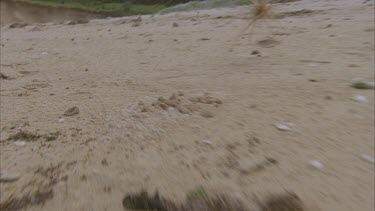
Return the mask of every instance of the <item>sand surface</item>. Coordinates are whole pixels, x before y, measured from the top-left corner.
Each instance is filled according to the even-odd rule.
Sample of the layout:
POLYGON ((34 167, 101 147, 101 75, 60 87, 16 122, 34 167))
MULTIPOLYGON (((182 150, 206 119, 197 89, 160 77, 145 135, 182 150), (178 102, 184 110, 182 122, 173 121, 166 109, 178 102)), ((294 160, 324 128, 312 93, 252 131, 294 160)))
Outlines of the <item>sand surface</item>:
POLYGON ((362 90, 349 87, 355 81, 374 82, 374 4, 364 0, 318 1, 303 0, 284 4, 273 4, 273 18, 258 21, 254 28, 244 32, 249 22, 249 8, 245 6, 151 16, 133 17, 99 20, 93 20, 86 24, 69 25, 49 23, 45 24, 33 24, 20 28, 1 27, 1 72, 7 79, 1 78, 1 172, 8 175, 8 182, 0 182, 1 205, 19 200, 21 210, 62 211, 111 211, 124 210, 121 203, 124 194, 144 189, 151 192, 158 190, 163 196, 181 202, 188 191, 202 185, 211 194, 223 193, 239 198, 251 207, 256 196, 260 198, 270 193, 295 192, 310 210, 335 211, 374 211, 374 164, 362 156, 374 157, 374 90, 362 90), (277 163, 270 164, 261 169, 253 168, 268 158, 276 159, 277 163), (278 130, 274 125, 282 122, 291 129, 286 131, 278 130), (318 169, 308 164, 313 160, 320 162, 324 168, 318 169), (365 96, 367 101, 359 103, 352 98, 357 95, 365 96), (75 106, 80 110, 72 110, 64 116, 65 111, 75 106), (260 55, 251 55, 256 50, 260 55))

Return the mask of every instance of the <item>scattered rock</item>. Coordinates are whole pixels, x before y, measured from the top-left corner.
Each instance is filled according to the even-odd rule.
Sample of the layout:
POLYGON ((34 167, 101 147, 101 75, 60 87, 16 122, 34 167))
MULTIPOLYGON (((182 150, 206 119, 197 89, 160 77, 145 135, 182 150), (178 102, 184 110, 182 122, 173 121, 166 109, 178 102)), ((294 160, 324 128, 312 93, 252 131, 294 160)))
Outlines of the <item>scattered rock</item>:
POLYGON ((73 107, 64 112, 64 116, 71 116, 79 114, 79 108, 76 106, 73 107))
POLYGON ((320 162, 316 160, 313 160, 309 161, 309 164, 313 167, 317 169, 323 169, 324 167, 324 165, 320 162))
POLYGON ((66 119, 60 118, 58 120, 59 123, 63 123, 65 120, 66 119))
POLYGON ((173 23, 172 26, 174 27, 178 27, 179 26, 178 23, 173 23))
POLYGON ((247 167, 239 168, 239 173, 247 175, 257 173, 263 170, 267 167, 278 164, 278 161, 276 159, 272 158, 265 158, 265 160, 263 160, 250 167, 247 167))
POLYGON ((55 133, 50 133, 43 136, 43 137, 45 140, 46 141, 53 141, 57 139, 60 134, 60 132, 53 132, 55 133))
POLYGON ((258 41, 257 44, 262 47, 267 48, 273 47, 281 43, 279 42, 281 41, 278 41, 272 38, 268 37, 268 38, 258 41))
POLYGON ((140 26, 142 22, 142 18, 139 16, 138 18, 132 19, 128 22, 132 23, 132 25, 130 26, 135 27, 136 27, 140 26))
POLYGON ((10 25, 9 24, 9 28, 22 28, 28 25, 27 23, 14 23, 10 25))
POLYGON ((189 98, 189 101, 193 102, 197 102, 205 104, 222 104, 222 101, 219 99, 212 97, 207 94, 204 95, 200 97, 193 97, 189 98))
POLYGON ((306 10, 305 9, 301 10, 293 11, 289 12, 285 12, 274 15, 274 18, 278 19, 282 19, 287 17, 298 16, 306 16, 314 14, 320 13, 323 11, 315 10, 316 11, 310 10, 306 10))
POLYGON ((12 134, 9 138, 9 140, 19 140, 30 141, 34 141, 40 138, 40 134, 39 136, 38 134, 27 131, 19 131, 13 135, 12 134))
POLYGON ((191 114, 198 111, 202 110, 201 115, 205 117, 211 117, 212 115, 207 108, 203 108, 198 104, 209 104, 212 106, 218 107, 223 102, 216 98, 212 97, 207 94, 200 96, 196 97, 186 98, 182 92, 174 93, 168 98, 159 97, 157 101, 151 104, 153 106, 146 106, 143 102, 137 106, 140 106, 142 112, 152 111, 152 107, 155 108, 160 108, 166 111, 173 112, 176 110, 183 114, 191 114))

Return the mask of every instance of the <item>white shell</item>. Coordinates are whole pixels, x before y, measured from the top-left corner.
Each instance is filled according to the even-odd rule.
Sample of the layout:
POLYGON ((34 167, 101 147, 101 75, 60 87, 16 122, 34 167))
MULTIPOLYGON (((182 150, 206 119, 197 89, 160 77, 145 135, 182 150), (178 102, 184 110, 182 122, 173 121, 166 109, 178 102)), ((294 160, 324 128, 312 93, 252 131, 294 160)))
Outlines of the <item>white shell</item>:
POLYGON ((365 96, 361 95, 355 95, 354 100, 358 102, 367 102, 367 98, 365 96))
POLYGON ((26 145, 26 142, 24 141, 15 141, 14 144, 18 146, 22 146, 26 145))
POLYGON ((13 182, 19 179, 19 176, 16 174, 8 172, 0 172, 0 181, 3 182, 13 182))
POLYGON ((361 157, 362 159, 371 163, 374 163, 375 161, 374 157, 371 156, 366 154, 361 154, 361 157))
POLYGON ((321 169, 325 166, 320 162, 316 160, 312 160, 308 163, 310 163, 310 165, 314 167, 314 168, 321 169))
POLYGON ((211 141, 207 140, 203 140, 202 143, 209 145, 213 144, 212 143, 211 141))
POLYGON ((286 123, 278 123, 274 126, 280 130, 285 131, 291 130, 292 129, 288 126, 287 125, 286 123))

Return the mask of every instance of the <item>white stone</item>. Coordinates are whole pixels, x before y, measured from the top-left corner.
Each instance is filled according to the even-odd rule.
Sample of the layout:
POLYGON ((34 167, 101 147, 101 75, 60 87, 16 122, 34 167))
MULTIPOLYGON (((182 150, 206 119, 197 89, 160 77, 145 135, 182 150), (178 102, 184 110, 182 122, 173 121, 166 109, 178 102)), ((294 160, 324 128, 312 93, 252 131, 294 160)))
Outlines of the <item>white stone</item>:
POLYGON ((24 141, 15 141, 14 144, 18 146, 22 146, 26 145, 26 142, 24 141))
POLYGON ((362 159, 371 163, 374 163, 375 161, 374 157, 371 156, 366 154, 361 154, 361 157, 362 159))
POLYGON ((276 128, 280 130, 285 131, 291 130, 292 129, 288 126, 286 125, 288 124, 282 123, 277 123, 275 126, 276 128))
POLYGON ((319 169, 323 169, 324 165, 320 162, 316 160, 312 160, 308 163, 311 163, 309 164, 315 168, 319 169))
POLYGON ((355 101, 360 102, 367 102, 367 98, 365 96, 361 95, 355 95, 354 98, 355 101))

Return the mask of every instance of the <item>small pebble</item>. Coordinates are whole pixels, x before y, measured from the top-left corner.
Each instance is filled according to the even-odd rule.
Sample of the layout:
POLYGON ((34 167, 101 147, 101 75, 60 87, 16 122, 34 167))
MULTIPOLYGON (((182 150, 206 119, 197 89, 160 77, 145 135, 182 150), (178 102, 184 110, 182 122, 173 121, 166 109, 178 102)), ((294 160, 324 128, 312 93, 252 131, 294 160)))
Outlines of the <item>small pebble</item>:
POLYGON ((362 159, 371 163, 374 163, 375 161, 374 157, 371 156, 366 154, 361 154, 361 157, 362 159))
POLYGON ((280 130, 285 131, 291 130, 291 128, 284 123, 277 123, 275 126, 276 128, 280 130))
POLYGON ((367 98, 365 96, 361 95, 355 95, 353 99, 358 102, 367 102, 367 98))
POLYGON ((312 63, 307 65, 310 67, 316 67, 318 65, 316 64, 312 63))
POLYGON ((8 172, 0 172, 0 182, 13 182, 19 179, 19 176, 16 174, 8 172))
POLYGON ((24 141, 16 141, 13 143, 17 146, 22 146, 26 145, 26 142, 24 141))
POLYGON ((261 53, 257 50, 253 50, 251 53, 251 55, 257 55, 261 53))
POLYGON ((211 141, 207 140, 203 140, 202 143, 209 145, 213 144, 212 143, 211 141))
POLYGON ((49 54, 47 53, 49 52, 43 52, 40 54, 45 55, 49 54))
POLYGON ((310 163, 310 165, 317 169, 323 169, 324 165, 320 162, 316 160, 312 160, 308 163, 310 163))
POLYGON ((65 121, 63 118, 61 118, 57 120, 59 121, 57 122, 61 123, 65 121))

